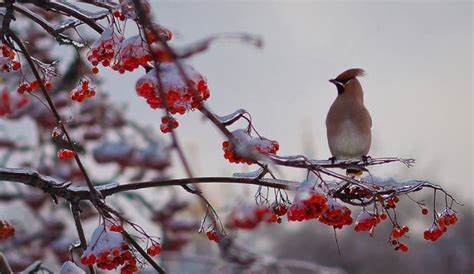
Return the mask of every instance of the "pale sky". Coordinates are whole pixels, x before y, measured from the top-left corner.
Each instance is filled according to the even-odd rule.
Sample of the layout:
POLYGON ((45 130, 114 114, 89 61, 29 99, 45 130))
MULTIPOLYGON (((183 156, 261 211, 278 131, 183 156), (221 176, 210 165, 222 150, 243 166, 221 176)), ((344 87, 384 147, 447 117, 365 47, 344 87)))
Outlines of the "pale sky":
MULTIPOLYGON (((392 156, 408 157, 417 159, 416 167, 408 170, 398 163, 370 168, 374 175, 398 178, 402 180, 426 179, 441 185, 466 202, 472 201, 473 183, 473 106, 472 83, 473 4, 469 2, 449 3, 370 2, 268 1, 179 1, 151 1, 158 22, 172 30, 174 35, 171 45, 183 46, 213 34, 234 32, 258 34, 264 41, 264 47, 260 50, 244 44, 227 41, 218 42, 205 53, 192 58, 189 62, 208 79, 211 95, 207 103, 219 115, 226 115, 242 107, 251 113, 255 126, 261 134, 280 143, 280 155, 305 154, 313 158, 326 159, 330 156, 326 138, 325 119, 328 110, 337 93, 335 87, 327 81, 347 69, 355 66, 365 69, 368 75, 361 80, 365 93, 365 101, 373 119, 373 144, 369 154, 373 157, 392 156)), ((204 121, 198 111, 177 117, 180 122, 178 133, 196 176, 229 176, 233 173, 248 170, 249 166, 231 164, 224 159, 221 147, 223 137, 210 122, 204 121)), ((130 118, 158 130, 162 111, 150 109, 143 98, 137 96, 134 89, 136 80, 143 74, 143 70, 120 75, 109 69, 102 69, 103 88, 110 91, 112 100, 120 104, 127 104, 130 118)), ((281 168, 281 175, 287 179, 302 180, 303 173, 281 168)), ((13 126, 14 135, 31 130, 31 124, 13 126)), ((176 160, 172 174, 177 178, 185 175, 176 160)))
MULTIPOLYGON (((388 156, 412 157, 418 160, 415 168, 408 170, 397 164, 372 169, 376 175, 396 177, 402 179, 428 179, 445 187, 464 198, 471 199, 473 175, 472 55, 473 5, 469 2, 452 3, 404 2, 365 3, 359 2, 267 2, 247 1, 243 2, 193 1, 152 1, 157 21, 174 31, 173 45, 184 45, 209 35, 226 32, 246 32, 261 35, 265 44, 261 50, 243 44, 224 41, 216 43, 209 51, 190 60, 191 64, 207 78, 211 93, 208 105, 220 116, 242 108, 248 110, 252 115, 255 125, 262 135, 280 141, 280 155, 311 153, 308 147, 313 147, 312 157, 329 158, 324 122, 326 114, 337 93, 335 87, 327 81, 348 68, 360 67, 366 70, 367 77, 360 79, 364 88, 366 105, 373 117, 373 144, 370 153, 373 157, 388 156)), ((221 147, 222 137, 209 122, 203 122, 198 112, 180 117, 179 135, 186 148, 196 174, 201 176, 228 175, 246 169, 223 160, 221 147)), ((129 103, 129 114, 143 123, 159 127, 161 112, 149 109, 143 99, 133 95, 135 81, 142 71, 117 78, 114 71, 103 75, 116 101, 129 103)), ((298 179, 297 174, 288 173, 290 179, 298 179)), ((182 175, 181 170, 175 170, 174 175, 182 175)))

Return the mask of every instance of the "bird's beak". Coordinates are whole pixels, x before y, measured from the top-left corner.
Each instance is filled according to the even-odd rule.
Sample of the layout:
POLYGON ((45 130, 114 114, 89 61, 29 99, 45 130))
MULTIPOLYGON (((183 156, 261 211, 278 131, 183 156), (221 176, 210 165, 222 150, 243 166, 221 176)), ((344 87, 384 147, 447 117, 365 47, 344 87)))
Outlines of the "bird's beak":
POLYGON ((331 79, 328 81, 336 85, 337 82, 338 84, 338 81, 334 79, 331 79))

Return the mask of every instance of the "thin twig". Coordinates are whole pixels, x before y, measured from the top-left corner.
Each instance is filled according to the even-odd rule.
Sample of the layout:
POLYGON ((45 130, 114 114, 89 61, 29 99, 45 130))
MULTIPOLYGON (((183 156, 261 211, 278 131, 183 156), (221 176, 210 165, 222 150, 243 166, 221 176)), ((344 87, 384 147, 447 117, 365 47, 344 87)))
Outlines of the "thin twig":
MULTIPOLYGON (((87 246, 87 242, 81 222, 80 217, 80 209, 78 203, 79 202, 75 202, 70 204, 70 209, 74 219, 76 230, 78 234, 82 251, 82 252, 86 250, 87 246)), ((95 274, 96 273, 94 268, 93 265, 89 265, 88 267, 91 274, 95 274)))

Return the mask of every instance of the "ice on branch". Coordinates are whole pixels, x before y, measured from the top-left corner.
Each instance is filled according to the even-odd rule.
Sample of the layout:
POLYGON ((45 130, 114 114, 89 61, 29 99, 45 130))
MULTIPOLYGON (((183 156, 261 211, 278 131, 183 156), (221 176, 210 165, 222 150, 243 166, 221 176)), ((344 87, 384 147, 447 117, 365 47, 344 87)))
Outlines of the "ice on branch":
POLYGON ((279 145, 277 141, 270 140, 264 137, 252 137, 249 131, 244 129, 237 129, 232 132, 233 136, 234 136, 238 143, 236 144, 232 144, 228 141, 223 142, 222 146, 224 153, 224 158, 228 160, 232 163, 244 163, 251 164, 255 162, 255 156, 259 156, 263 159, 268 155, 272 155, 276 154, 279 149, 279 145))
POLYGON ((234 172, 233 177, 242 178, 257 178, 262 175, 265 171, 265 169, 263 168, 259 168, 256 170, 251 172, 243 173, 235 173, 234 172))
POLYGON ((86 274, 86 272, 84 271, 71 261, 65 261, 60 270, 59 274, 86 274))
POLYGON ((216 117, 220 122, 221 123, 226 126, 232 124, 246 114, 248 114, 248 112, 244 109, 239 109, 234 112, 230 114, 223 116, 216 116, 216 117))

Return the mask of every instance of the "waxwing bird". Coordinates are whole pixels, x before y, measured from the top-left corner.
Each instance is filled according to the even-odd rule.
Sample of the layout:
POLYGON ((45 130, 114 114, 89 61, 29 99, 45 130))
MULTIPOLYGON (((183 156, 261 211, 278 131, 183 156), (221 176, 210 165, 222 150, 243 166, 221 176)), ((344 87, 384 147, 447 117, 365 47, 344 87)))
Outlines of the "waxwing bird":
MULTIPOLYGON (((338 94, 327 115, 326 121, 328 144, 334 160, 343 160, 357 158, 365 158, 370 150, 371 142, 371 132, 372 120, 368 111, 364 105, 363 90, 361 85, 357 77, 364 75, 364 70, 357 68, 353 68, 345 71, 339 75, 334 79, 328 80, 336 86, 338 94)), ((356 169, 347 169, 347 175, 361 175, 363 171, 356 169)))

